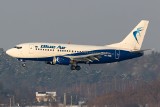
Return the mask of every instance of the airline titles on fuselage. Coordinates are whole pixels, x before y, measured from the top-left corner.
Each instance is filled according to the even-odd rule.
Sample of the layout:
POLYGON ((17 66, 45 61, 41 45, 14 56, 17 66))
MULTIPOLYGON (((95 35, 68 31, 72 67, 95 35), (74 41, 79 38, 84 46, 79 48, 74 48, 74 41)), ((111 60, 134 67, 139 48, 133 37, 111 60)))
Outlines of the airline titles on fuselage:
POLYGON ((65 49, 66 47, 60 45, 56 46, 52 45, 42 45, 40 46, 35 46, 36 49, 40 49, 38 48, 45 49, 65 49))
POLYGON ((46 48, 59 49, 65 49, 66 47, 59 45, 59 46, 47 45, 41 45, 41 48, 46 48))

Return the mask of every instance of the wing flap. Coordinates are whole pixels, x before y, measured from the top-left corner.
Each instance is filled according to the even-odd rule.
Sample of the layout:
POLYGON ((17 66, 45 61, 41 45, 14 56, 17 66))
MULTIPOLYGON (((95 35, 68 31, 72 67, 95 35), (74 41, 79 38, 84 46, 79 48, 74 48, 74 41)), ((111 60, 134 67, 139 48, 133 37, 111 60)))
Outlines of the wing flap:
POLYGON ((100 61, 98 60, 100 59, 102 55, 111 54, 107 52, 102 52, 98 53, 90 54, 85 55, 71 56, 64 56, 70 58, 71 60, 78 61, 83 61, 89 63, 87 62, 92 62, 96 60, 96 61, 100 61))

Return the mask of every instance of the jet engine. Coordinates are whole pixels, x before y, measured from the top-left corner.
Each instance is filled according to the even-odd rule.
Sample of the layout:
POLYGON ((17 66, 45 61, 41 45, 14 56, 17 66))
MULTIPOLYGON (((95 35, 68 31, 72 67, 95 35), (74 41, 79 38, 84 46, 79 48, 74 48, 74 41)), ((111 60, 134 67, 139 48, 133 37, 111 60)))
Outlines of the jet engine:
POLYGON ((49 62, 47 62, 47 64, 56 65, 54 64, 65 65, 69 65, 71 61, 70 58, 68 58, 61 56, 57 56, 53 57, 53 60, 49 62))

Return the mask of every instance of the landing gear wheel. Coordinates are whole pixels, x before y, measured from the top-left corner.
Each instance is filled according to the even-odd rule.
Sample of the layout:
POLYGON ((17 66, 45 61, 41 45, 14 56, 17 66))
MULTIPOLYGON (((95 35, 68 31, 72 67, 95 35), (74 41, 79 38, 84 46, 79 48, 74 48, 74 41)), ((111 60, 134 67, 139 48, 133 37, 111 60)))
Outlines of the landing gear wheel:
POLYGON ((21 65, 24 67, 26 67, 26 64, 24 63, 21 65))
POLYGON ((71 70, 76 70, 78 71, 82 68, 80 66, 76 65, 71 65, 71 70))
POLYGON ((71 70, 75 70, 76 66, 75 65, 71 65, 71 70))
POLYGON ((77 65, 75 68, 78 72, 81 68, 81 67, 77 65))

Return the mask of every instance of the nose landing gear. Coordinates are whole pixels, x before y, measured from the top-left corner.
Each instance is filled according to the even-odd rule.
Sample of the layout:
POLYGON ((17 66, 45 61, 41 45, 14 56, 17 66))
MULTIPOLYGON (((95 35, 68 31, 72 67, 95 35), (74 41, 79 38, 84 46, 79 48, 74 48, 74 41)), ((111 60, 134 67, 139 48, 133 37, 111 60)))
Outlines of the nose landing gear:
POLYGON ((25 60, 21 59, 18 59, 18 61, 22 62, 22 67, 26 67, 26 65, 25 60))
POLYGON ((26 67, 26 63, 22 63, 22 67, 26 67))

